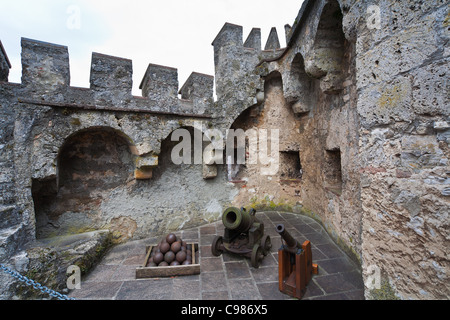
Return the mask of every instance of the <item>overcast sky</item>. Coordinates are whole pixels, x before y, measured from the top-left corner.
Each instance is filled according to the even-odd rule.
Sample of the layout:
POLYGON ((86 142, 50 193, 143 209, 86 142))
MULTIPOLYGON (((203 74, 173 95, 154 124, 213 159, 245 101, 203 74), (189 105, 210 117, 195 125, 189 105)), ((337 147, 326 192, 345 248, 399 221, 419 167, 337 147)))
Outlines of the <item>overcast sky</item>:
POLYGON ((284 24, 293 24, 303 0, 168 0, 161 1, 125 0, 1 0, 0 23, 0 39, 4 46, 12 65, 9 78, 9 82, 21 82, 20 38, 23 37, 68 46, 70 58, 71 86, 89 87, 91 53, 96 52, 131 59, 133 63, 133 94, 140 95, 139 85, 149 63, 158 64, 178 68, 180 88, 192 71, 214 75, 213 49, 211 43, 226 21, 243 26, 245 39, 253 27, 261 28, 263 48, 268 37, 271 27, 276 27, 279 35, 281 46, 285 45, 284 24))

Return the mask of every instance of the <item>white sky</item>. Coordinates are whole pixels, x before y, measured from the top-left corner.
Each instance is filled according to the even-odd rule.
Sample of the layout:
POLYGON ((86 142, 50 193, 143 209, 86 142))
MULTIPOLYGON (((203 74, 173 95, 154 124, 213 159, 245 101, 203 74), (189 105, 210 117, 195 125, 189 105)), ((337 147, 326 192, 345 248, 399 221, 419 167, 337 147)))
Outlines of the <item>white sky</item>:
POLYGON ((177 68, 180 88, 192 71, 214 75, 213 47, 210 45, 226 21, 244 27, 244 42, 252 27, 261 28, 263 48, 272 26, 277 28, 281 46, 285 46, 284 24, 293 24, 303 0, 168 0, 161 1, 149 0, 14 0, 1 0, 0 10, 0 38, 12 65, 9 78, 9 82, 21 82, 20 38, 23 37, 68 46, 70 58, 71 86, 88 87, 92 51, 133 60, 133 95, 141 95, 139 85, 149 63, 158 64, 177 68))

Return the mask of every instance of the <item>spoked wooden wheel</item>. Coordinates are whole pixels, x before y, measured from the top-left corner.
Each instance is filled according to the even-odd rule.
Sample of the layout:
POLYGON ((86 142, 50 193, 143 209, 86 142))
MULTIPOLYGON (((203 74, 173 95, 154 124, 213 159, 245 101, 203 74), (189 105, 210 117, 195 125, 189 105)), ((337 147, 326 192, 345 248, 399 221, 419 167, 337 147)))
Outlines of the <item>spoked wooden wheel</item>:
POLYGON ((269 254, 272 247, 271 240, 269 235, 265 235, 262 239, 261 243, 263 247, 263 252, 264 256, 267 256, 269 254))
POLYGON ((255 244, 252 251, 251 260, 252 266, 255 268, 259 268, 260 265, 263 258, 264 258, 263 249, 259 244, 255 244))
POLYGON ((220 256, 223 252, 223 237, 221 236, 216 236, 213 240, 211 247, 211 251, 214 256, 220 256))

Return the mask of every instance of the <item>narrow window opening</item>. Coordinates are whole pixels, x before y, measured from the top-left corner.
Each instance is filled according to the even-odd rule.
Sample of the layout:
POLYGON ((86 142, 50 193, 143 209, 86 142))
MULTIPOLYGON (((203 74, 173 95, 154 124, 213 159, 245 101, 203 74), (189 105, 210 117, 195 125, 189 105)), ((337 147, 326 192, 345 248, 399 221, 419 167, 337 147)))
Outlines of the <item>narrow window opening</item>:
POLYGON ((280 180, 300 180, 303 174, 302 167, 300 160, 300 155, 299 151, 281 151, 280 154, 280 180))
POLYGON ((325 151, 325 162, 324 175, 325 185, 326 189, 340 196, 342 192, 342 174, 341 157, 341 153, 339 149, 335 150, 329 150, 325 151))

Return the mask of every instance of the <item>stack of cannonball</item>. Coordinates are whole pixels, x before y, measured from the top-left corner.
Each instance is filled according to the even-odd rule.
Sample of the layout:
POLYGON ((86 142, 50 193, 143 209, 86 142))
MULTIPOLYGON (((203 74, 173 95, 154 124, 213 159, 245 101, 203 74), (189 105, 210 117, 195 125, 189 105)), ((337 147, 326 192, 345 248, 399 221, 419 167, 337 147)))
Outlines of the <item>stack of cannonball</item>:
MULTIPOLYGON (((160 241, 158 245, 154 247, 150 255, 147 266, 150 267, 174 266, 183 265, 188 265, 192 264, 192 247, 187 245, 187 243, 172 233, 170 233, 160 241)), ((198 251, 193 254, 198 255, 198 251)))

